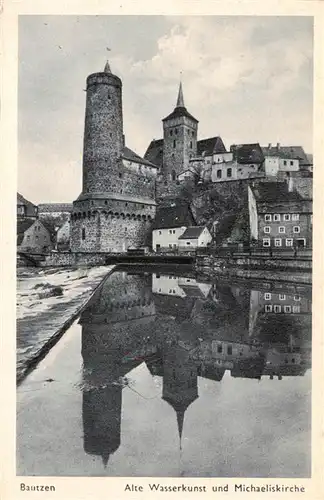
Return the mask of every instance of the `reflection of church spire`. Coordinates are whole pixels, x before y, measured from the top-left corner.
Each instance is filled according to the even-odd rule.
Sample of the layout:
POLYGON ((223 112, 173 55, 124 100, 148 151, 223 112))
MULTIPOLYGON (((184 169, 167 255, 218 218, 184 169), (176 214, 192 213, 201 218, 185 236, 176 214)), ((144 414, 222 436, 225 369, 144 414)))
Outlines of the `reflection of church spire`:
POLYGON ((179 440, 180 452, 182 449, 182 435, 184 419, 185 410, 177 410, 177 420, 178 428, 179 440))

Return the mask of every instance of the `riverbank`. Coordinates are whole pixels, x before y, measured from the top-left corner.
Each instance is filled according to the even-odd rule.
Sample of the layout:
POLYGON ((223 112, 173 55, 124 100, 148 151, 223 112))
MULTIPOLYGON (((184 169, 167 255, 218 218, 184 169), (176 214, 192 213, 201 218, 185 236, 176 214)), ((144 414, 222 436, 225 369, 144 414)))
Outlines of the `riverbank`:
POLYGON ((79 314, 94 292, 101 283, 104 277, 111 273, 116 266, 111 265, 90 268, 86 267, 65 269, 59 269, 19 268, 17 275, 17 382, 20 383, 23 379, 36 365, 63 334, 79 314))

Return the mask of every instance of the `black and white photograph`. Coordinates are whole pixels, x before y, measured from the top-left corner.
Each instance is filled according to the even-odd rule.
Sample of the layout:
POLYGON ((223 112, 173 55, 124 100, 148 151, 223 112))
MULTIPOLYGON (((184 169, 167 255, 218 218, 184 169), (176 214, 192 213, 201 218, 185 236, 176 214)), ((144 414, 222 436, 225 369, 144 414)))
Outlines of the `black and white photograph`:
MULTIPOLYGON (((298 492, 301 478, 312 477, 312 331, 313 171, 319 168, 313 151, 314 47, 314 19, 313 15, 191 15, 18 15, 18 32, 16 238, 16 398, 15 461, 21 491, 33 491, 48 478, 87 477, 132 478, 123 484, 122 491, 137 492, 131 479, 149 478, 151 494, 167 491, 168 478, 179 478, 188 492, 203 492, 201 483, 185 483, 192 478, 236 478, 239 492, 245 493, 242 478, 275 480, 284 493, 287 478, 298 492)), ((213 491, 226 493, 226 481, 213 491)))

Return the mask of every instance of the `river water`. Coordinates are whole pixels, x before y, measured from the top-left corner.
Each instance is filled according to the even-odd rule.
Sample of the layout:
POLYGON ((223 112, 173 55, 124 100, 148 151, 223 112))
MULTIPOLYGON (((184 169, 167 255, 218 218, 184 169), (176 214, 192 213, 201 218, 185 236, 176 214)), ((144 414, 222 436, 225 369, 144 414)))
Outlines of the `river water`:
POLYGON ((17 475, 72 476, 260 477, 309 477, 311 469, 310 459, 311 391, 311 291, 307 287, 283 283, 279 284, 223 281, 203 282, 188 270, 143 267, 121 270, 110 275, 90 301, 78 320, 18 389, 17 406, 17 475))

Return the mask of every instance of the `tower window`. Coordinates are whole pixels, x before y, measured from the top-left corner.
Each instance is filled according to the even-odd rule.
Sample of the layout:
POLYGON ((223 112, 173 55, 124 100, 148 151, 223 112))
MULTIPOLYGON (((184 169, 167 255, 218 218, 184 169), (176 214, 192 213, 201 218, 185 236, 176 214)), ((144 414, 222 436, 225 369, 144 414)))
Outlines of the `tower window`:
POLYGON ((220 169, 218 170, 217 171, 217 178, 221 178, 222 176, 222 170, 220 169))
POLYGON ((173 148, 176 148, 176 140, 174 140, 173 143, 173 148))
POLYGON ((190 134, 190 130, 188 128, 187 132, 189 136, 190 134))
POLYGON ((85 228, 82 228, 82 233, 81 237, 82 235, 82 240, 85 240, 86 237, 85 228))
POLYGON ((190 147, 192 150, 192 141, 190 141, 190 147))
POLYGON ((192 131, 192 137, 194 137, 194 131, 192 131))
POLYGON ((228 178, 232 177, 232 170, 233 169, 229 168, 227 170, 227 177, 230 177, 228 178))
POLYGON ((176 127, 175 132, 176 136, 178 133, 178 129, 176 127))
POLYGON ((170 136, 174 135, 173 134, 173 130, 171 128, 170 132, 170 136))
POLYGON ((122 173, 119 173, 119 178, 122 178, 122 173))
POLYGON ((175 170, 172 170, 172 180, 176 180, 176 174, 175 170))

